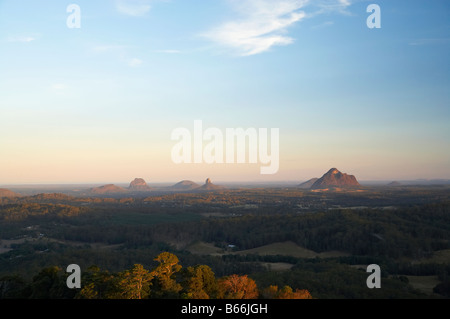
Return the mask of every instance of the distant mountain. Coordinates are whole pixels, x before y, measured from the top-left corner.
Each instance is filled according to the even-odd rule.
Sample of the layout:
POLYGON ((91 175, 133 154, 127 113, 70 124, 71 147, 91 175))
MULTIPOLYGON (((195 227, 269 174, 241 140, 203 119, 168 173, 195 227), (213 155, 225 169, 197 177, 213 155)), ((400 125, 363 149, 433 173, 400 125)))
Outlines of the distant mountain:
POLYGON ((21 197, 21 195, 10 190, 6 189, 0 189, 0 198, 5 197, 21 197))
POLYGON ((184 180, 170 187, 171 191, 172 190, 184 191, 196 189, 200 187, 200 185, 194 182, 188 180, 184 180))
POLYGON ((402 184, 401 183, 397 181, 394 181, 390 183, 386 186, 401 186, 402 184))
POLYGON ((309 189, 319 178, 313 178, 305 182, 298 185, 299 188, 309 189))
POLYGON ((152 188, 148 186, 144 179, 140 178, 135 178, 130 184, 128 189, 131 191, 137 192, 141 192, 150 191, 151 189, 152 188))
POLYGON ((124 193, 128 191, 126 189, 112 184, 102 186, 93 188, 89 191, 93 194, 100 195, 111 194, 124 193))
POLYGON ((348 187, 361 186, 356 179, 355 176, 342 173, 336 168, 332 168, 312 185, 310 189, 322 189, 332 187, 348 187))
POLYGON ((71 201, 76 200, 76 197, 61 193, 39 193, 41 194, 34 195, 32 196, 33 200, 41 202, 48 202, 52 203, 62 201, 71 201))
POLYGON ((220 190, 225 188, 222 186, 215 185, 212 183, 210 178, 208 178, 205 183, 204 185, 203 185, 196 189, 199 190, 207 190, 205 191, 220 190))

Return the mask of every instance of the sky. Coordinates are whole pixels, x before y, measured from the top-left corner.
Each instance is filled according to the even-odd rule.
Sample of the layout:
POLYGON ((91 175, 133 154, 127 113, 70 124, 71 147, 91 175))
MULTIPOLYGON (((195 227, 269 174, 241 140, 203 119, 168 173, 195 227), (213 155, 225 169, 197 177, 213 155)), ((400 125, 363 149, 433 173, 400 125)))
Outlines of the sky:
POLYGON ((0 0, 0 184, 121 183, 140 177, 149 182, 203 181, 209 177, 214 181, 302 181, 321 176, 333 167, 364 180, 450 179, 450 2, 446 0, 179 0, 0 0), (171 153, 178 141, 171 138, 175 129, 184 128, 194 134, 194 121, 201 121, 204 129, 211 128, 224 133, 230 128, 279 129, 279 168, 274 174, 261 174, 262 163, 174 163, 171 153), (380 9, 379 16, 366 9, 376 3, 380 9), (369 28, 367 20, 380 23, 380 28, 369 28))

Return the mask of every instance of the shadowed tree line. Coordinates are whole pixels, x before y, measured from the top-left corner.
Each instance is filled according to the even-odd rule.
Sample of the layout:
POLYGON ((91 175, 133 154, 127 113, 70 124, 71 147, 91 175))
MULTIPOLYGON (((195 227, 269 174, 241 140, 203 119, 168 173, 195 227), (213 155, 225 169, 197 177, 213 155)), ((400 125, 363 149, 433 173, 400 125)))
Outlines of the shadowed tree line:
POLYGON ((19 276, 7 276, 0 279, 0 298, 5 299, 11 298, 18 299, 259 299, 313 299, 307 290, 293 289, 287 285, 279 289, 275 284, 260 290, 254 280, 245 275, 233 275, 217 278, 211 268, 206 265, 200 265, 184 268, 180 264, 177 256, 168 252, 163 252, 154 259, 158 264, 150 271, 140 264, 136 264, 130 269, 116 273, 103 270, 96 266, 92 266, 83 273, 81 279, 82 289, 68 289, 66 282, 69 275, 56 266, 42 269, 38 274, 34 276, 31 282, 27 282, 19 276))

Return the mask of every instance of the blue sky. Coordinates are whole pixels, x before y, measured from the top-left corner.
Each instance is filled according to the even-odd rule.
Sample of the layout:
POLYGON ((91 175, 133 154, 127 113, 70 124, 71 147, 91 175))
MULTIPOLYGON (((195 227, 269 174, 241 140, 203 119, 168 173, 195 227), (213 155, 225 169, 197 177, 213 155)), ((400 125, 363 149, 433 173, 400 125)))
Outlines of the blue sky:
POLYGON ((301 181, 320 176, 333 166, 362 180, 395 180, 425 178, 450 178, 450 62, 450 3, 446 0, 417 1, 413 0, 366 1, 348 0, 202 0, 136 0, 22 1, 0 0, 0 184, 28 183, 126 182, 141 176, 149 182, 176 182, 183 178, 202 182, 207 176, 217 181, 262 180, 284 180, 301 181), (171 132, 178 127, 193 128, 194 120, 202 120, 205 127, 230 128, 280 128, 280 169, 278 174, 261 176, 257 164, 187 164, 175 165, 171 160, 171 132), (381 9, 381 29, 369 29, 366 24, 368 4, 377 3, 381 9), (72 2, 81 8, 81 28, 68 29, 66 8, 72 2))

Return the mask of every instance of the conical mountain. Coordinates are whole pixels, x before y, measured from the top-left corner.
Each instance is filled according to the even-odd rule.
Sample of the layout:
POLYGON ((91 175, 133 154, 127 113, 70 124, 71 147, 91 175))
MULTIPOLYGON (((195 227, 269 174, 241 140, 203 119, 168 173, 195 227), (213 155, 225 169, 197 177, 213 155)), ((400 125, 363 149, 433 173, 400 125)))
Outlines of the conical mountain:
POLYGON ((360 186, 355 176, 346 174, 347 173, 341 173, 337 168, 332 168, 312 185, 310 189, 321 189, 333 187, 353 187, 360 186))

